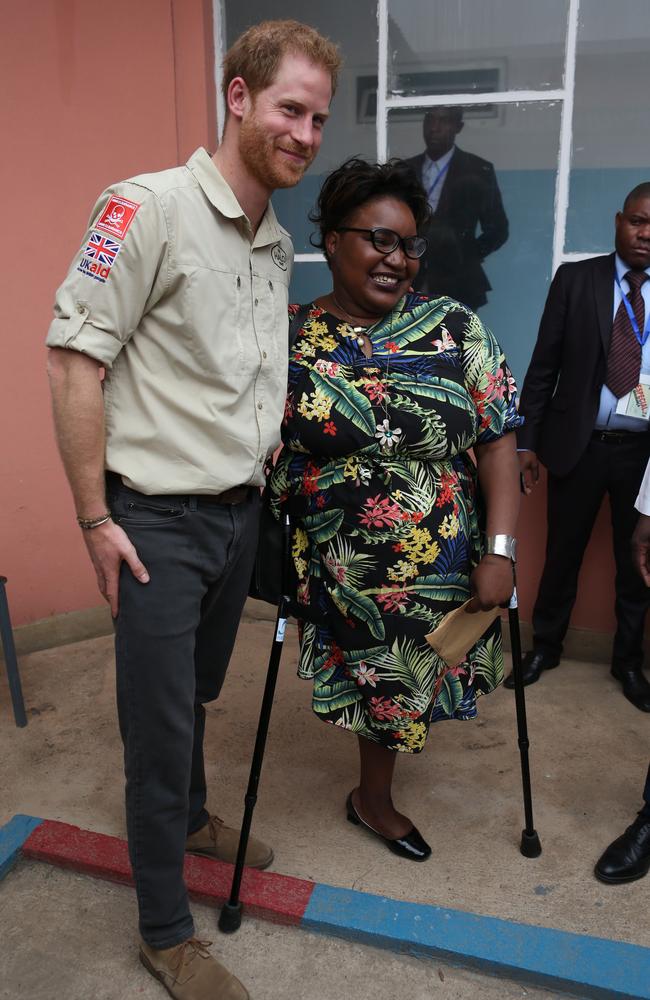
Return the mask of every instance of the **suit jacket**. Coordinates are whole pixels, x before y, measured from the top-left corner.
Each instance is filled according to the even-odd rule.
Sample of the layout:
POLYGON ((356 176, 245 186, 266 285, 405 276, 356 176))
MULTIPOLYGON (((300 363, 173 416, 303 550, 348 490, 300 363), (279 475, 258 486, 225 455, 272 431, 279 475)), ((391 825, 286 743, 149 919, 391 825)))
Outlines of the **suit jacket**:
MULTIPOLYGON (((429 247, 423 259, 414 286, 418 291, 431 296, 446 294, 476 309, 487 301, 486 293, 491 287, 481 264, 482 260, 502 245, 508 238, 508 223, 492 163, 475 155, 456 148, 449 165, 442 189, 438 206, 431 221, 420 233, 429 239, 429 247)), ((425 152, 406 160, 421 181, 425 152)))
POLYGON ((518 447, 532 449, 551 473, 561 477, 571 472, 584 452, 593 431, 599 407, 601 389, 604 383, 613 322, 615 258, 614 253, 582 261, 562 264, 558 269, 550 286, 532 358, 522 388, 519 411, 526 423, 516 431, 518 447))

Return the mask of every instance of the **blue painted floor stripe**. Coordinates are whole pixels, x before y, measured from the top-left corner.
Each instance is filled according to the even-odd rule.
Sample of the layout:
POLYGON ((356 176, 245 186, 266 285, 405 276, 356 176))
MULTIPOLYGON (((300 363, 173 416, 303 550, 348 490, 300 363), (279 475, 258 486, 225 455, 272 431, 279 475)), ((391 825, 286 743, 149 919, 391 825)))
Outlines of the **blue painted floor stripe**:
MULTIPOLYGON (((407 902, 326 885, 316 885, 300 925, 322 933, 329 933, 375 945, 438 958, 452 964, 532 983, 540 986, 604 1000, 650 1000, 650 948, 444 908, 407 902)), ((17 814, 0 831, 0 881, 18 858, 23 843, 43 819, 17 814)))
POLYGON ((0 880, 5 876, 17 859, 18 855, 23 844, 34 829, 42 823, 42 819, 21 814, 17 814, 6 824, 0 828, 0 880))
POLYGON ((335 934, 369 943, 438 957, 452 964, 465 966, 552 988, 578 992, 585 996, 627 1000, 650 1000, 650 949, 627 943, 592 937, 434 906, 397 901, 384 897, 318 884, 313 892, 301 925, 313 930, 335 934))

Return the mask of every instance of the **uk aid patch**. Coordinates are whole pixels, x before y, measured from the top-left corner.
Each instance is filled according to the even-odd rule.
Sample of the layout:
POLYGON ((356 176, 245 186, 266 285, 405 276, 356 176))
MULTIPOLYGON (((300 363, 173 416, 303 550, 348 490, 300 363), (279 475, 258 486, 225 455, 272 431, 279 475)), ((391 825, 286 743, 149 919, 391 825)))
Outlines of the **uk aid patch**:
POLYGON ((124 198, 112 196, 98 220, 94 223, 94 228, 100 230, 123 240, 140 205, 124 198))
POLYGON ((109 277, 111 268, 121 249, 121 244, 104 236, 100 233, 92 231, 89 236, 87 244, 82 251, 80 260, 77 269, 81 273, 102 283, 109 277))

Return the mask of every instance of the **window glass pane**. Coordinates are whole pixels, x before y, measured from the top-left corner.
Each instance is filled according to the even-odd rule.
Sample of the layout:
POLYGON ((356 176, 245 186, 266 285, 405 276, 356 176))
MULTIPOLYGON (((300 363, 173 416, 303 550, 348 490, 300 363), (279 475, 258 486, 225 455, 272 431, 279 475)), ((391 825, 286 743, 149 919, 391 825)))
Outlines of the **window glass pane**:
POLYGON ((528 89, 554 89, 562 87, 568 0, 546 0, 542 3, 523 3, 517 0, 389 0, 389 91, 395 96, 481 92, 528 89))
POLYGON ((570 252, 609 252, 613 245, 613 219, 625 196, 636 184, 650 179, 650 118, 648 108, 648 94, 650 90, 650 3, 646 0, 620 0, 615 5, 607 0, 590 0, 581 4, 578 36, 569 213, 567 220, 566 250, 570 252))
POLYGON ((339 44, 345 61, 318 157, 298 187, 275 192, 273 204, 281 223, 292 234, 296 252, 314 252, 308 238, 313 229, 306 216, 314 204, 324 176, 347 158, 356 154, 372 159, 376 158, 376 132, 374 118, 359 118, 356 101, 358 77, 377 73, 377 21, 375 0, 328 0, 327 4, 314 0, 276 0, 270 12, 268 3, 257 0, 225 0, 226 38, 228 46, 250 25, 269 18, 293 18, 312 26, 339 44))
POLYGON ((332 287, 332 282, 330 272, 326 263, 299 263, 294 266, 289 296, 291 303, 308 303, 330 291, 332 287))
POLYGON ((518 378, 522 379, 532 350, 551 275, 555 190, 561 109, 559 101, 501 105, 498 117, 487 122, 468 119, 444 131, 436 119, 432 132, 438 146, 427 148, 437 157, 434 164, 424 154, 425 110, 417 110, 409 120, 389 114, 389 155, 413 158, 412 165, 428 188, 435 211, 429 228, 430 248, 415 285, 430 294, 448 293, 474 308, 499 339, 518 378), (434 187, 438 165, 441 177, 434 187))

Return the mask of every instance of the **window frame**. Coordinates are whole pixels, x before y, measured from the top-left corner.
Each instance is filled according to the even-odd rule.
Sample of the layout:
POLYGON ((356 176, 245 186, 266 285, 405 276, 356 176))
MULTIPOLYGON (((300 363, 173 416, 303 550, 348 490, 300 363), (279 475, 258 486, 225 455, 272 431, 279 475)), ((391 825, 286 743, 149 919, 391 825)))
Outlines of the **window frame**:
MULTIPOLYGON (((464 93, 437 95, 391 96, 388 90, 390 52, 389 47, 388 8, 389 0, 377 0, 378 41, 377 52, 377 74, 378 78, 376 128, 377 162, 385 162, 388 151, 388 118, 390 110, 444 106, 479 107, 483 105, 499 105, 557 101, 561 103, 560 135, 555 190, 552 273, 564 262, 584 259, 597 255, 593 253, 566 252, 565 248, 570 184, 575 82, 576 54, 577 49, 580 0, 568 0, 563 80, 563 86, 557 89, 501 91, 482 94, 464 93)), ((213 0, 213 29, 215 60, 215 76, 218 134, 221 139, 225 115, 225 104, 220 88, 226 32, 225 0, 213 0)), ((325 259, 321 252, 295 254, 295 263, 322 263, 325 259)))

